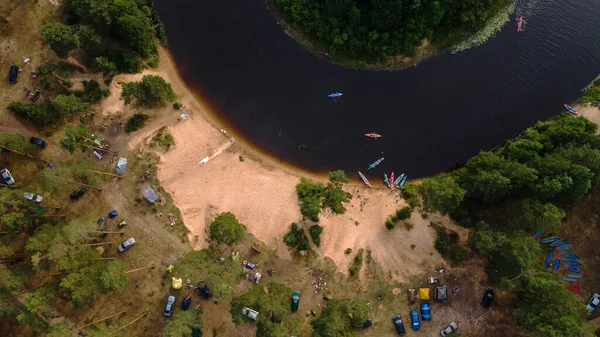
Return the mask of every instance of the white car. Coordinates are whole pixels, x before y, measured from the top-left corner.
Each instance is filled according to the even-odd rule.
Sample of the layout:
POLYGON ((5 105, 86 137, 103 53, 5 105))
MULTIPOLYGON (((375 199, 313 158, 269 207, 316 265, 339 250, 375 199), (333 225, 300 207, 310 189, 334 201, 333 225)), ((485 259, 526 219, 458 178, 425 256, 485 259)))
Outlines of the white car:
POLYGON ((3 179, 3 183, 9 185, 13 185, 15 182, 8 169, 4 169, 0 171, 0 175, 1 175, 3 179))
POLYGON ((596 308, 600 303, 600 295, 596 293, 594 293, 588 303, 586 307, 589 312, 592 313, 593 313, 596 308))
POLYGON ((36 203, 40 203, 43 201, 43 197, 40 195, 35 194, 33 193, 25 192, 24 195, 25 199, 36 203))
POLYGON ((448 327, 444 328, 446 329, 441 330, 441 336, 447 336, 457 329, 457 325, 455 322, 451 322, 448 327))
POLYGON ((134 238, 130 238, 124 242, 120 245, 118 247, 119 252, 123 252, 128 249, 133 245, 135 244, 135 242, 134 238))

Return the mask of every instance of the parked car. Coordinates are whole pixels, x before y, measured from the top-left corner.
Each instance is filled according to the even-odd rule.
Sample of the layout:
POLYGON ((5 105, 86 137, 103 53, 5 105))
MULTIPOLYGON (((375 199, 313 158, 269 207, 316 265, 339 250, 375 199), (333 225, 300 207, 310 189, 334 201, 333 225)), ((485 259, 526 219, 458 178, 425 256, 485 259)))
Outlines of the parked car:
POLYGON ((37 203, 41 203, 43 200, 43 196, 32 193, 26 192, 24 194, 24 198, 29 201, 31 201, 37 203))
POLYGON ((15 182, 12 176, 8 170, 9 169, 4 169, 0 171, 0 175, 2 176, 4 184, 11 185, 15 184, 15 182))
POLYGON ((300 295, 300 291, 296 290, 293 293, 291 306, 291 310, 292 312, 296 312, 298 310, 300 295))
POLYGON ((182 310, 184 310, 184 311, 188 309, 190 305, 191 301, 191 296, 185 296, 182 302, 182 310))
POLYGON ((11 64, 10 66, 9 75, 9 83, 12 84, 16 84, 18 81, 18 67, 15 65, 11 64))
POLYGON ((586 307, 589 312, 592 313, 594 312, 596 308, 600 303, 600 295, 596 293, 594 293, 591 298, 588 302, 586 307))
POLYGON ((430 305, 430 304, 425 302, 420 304, 421 318, 425 321, 430 321, 432 316, 430 310, 431 310, 430 305))
POLYGON ((200 329, 198 327, 194 327, 192 330, 192 337, 200 337, 200 329))
POLYGON ((481 305, 486 308, 490 306, 492 302, 494 296, 494 292, 493 289, 489 288, 486 288, 484 291, 483 296, 481 301, 481 305))
POLYGON ((35 137, 31 137, 29 141, 30 143, 35 145, 41 148, 46 148, 47 144, 47 142, 41 139, 35 137))
POLYGON ((412 329, 415 330, 415 331, 420 329, 420 323, 418 314, 416 310, 412 310, 410 314, 411 314, 411 317, 412 329))
POLYGON ((448 327, 444 328, 446 329, 441 330, 441 336, 447 336, 451 333, 457 329, 457 325, 455 322, 451 322, 448 327))
POLYGON ((176 298, 173 296, 169 296, 166 303, 164 314, 166 316, 171 316, 173 308, 176 298))
POLYGON ((76 190, 70 193, 70 198, 73 200, 75 200, 79 198, 87 191, 87 187, 83 186, 81 186, 76 190))
POLYGON ((120 245, 118 247, 119 252, 123 252, 128 249, 133 245, 135 244, 135 242, 134 238, 130 238, 124 242, 120 245))
POLYGON ((405 333, 405 328, 402 321, 400 316, 398 315, 394 315, 396 316, 393 316, 392 320, 396 328, 399 335, 404 335, 405 333))
POLYGON ((256 311, 252 309, 245 307, 242 310, 242 314, 256 321, 259 313, 256 311))

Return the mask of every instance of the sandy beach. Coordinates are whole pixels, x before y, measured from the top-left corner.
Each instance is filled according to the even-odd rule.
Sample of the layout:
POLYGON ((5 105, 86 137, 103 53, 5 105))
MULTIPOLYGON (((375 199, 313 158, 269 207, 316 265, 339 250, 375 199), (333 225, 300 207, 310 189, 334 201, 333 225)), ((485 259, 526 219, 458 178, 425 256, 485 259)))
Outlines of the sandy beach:
MULTIPOLYGON (((176 146, 166 153, 160 153, 158 177, 181 211, 184 224, 190 230, 189 238, 195 250, 208 247, 207 227, 215 216, 222 212, 232 212, 257 238, 276 250, 281 258, 292 258, 282 240, 292 222, 299 222, 301 218, 295 187, 301 177, 309 177, 317 181, 324 178, 279 165, 271 159, 256 152, 216 125, 202 104, 185 85, 178 75, 172 60, 165 50, 160 51, 161 64, 157 69, 147 70, 142 74, 128 75, 118 75, 111 84, 111 95, 103 102, 101 112, 105 116, 117 113, 123 121, 137 110, 123 104, 119 97, 121 89, 120 83, 139 80, 145 74, 159 75, 171 84, 184 108, 178 111, 170 107, 143 112, 153 116, 145 128, 132 134, 128 145, 132 148, 143 147, 148 138, 162 126, 167 126, 175 141, 176 146), (187 111, 192 118, 185 120, 179 118, 182 111, 187 111), (199 161, 208 156, 210 161, 199 166, 199 161)), ((346 272, 354 255, 345 255, 343 251, 350 247, 355 252, 362 248, 372 250, 372 256, 394 279, 405 281, 411 276, 432 268, 444 262, 433 246, 435 231, 430 225, 431 221, 414 212, 410 222, 414 227, 409 231, 401 224, 393 230, 387 230, 384 225, 386 219, 403 205, 404 201, 397 194, 386 189, 370 189, 354 183, 345 188, 354 195, 344 215, 337 215, 327 211, 322 213, 320 225, 324 227, 320 247, 313 247, 322 257, 331 257, 341 271, 346 272)), ((441 217, 437 222, 448 222, 441 217)))

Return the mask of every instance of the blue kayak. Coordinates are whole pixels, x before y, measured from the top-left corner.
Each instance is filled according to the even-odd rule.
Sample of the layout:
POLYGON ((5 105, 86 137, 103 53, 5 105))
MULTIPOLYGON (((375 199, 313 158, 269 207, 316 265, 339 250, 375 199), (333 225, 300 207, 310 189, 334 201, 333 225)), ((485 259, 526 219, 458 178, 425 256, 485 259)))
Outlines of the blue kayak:
POLYGON ((582 266, 583 265, 579 262, 578 261, 566 260, 564 263, 568 265, 576 267, 578 266, 582 266))
POLYGON ((567 245, 563 245, 555 248, 556 251, 561 251, 569 249, 575 246, 572 244, 565 244, 567 245))
POLYGON ((570 278, 566 277, 561 279, 564 281, 569 282, 573 282, 577 281, 576 279, 572 278, 570 278))
POLYGON ((533 238, 537 238, 541 236, 541 235, 545 233, 546 229, 541 229, 543 230, 540 230, 534 234, 533 233, 533 238))
POLYGON ((584 274, 582 273, 584 272, 579 269, 575 267, 570 266, 566 266, 566 269, 573 273, 582 274, 584 274))
POLYGON ((337 98, 343 96, 343 93, 337 92, 333 92, 335 93, 328 94, 327 97, 330 98, 337 98))
POLYGON ((560 257, 556 259, 553 264, 553 271, 556 273, 560 266, 560 257))
POLYGON ((544 244, 553 242, 559 239, 558 237, 547 237, 549 238, 545 238, 541 240, 540 239, 540 243, 544 244))
POLYGON ((576 274, 568 274, 567 277, 569 278, 578 279, 582 278, 582 275, 576 274))
POLYGON ((556 247, 567 242, 569 240, 567 239, 561 239, 563 240, 559 240, 554 242, 549 245, 549 247, 556 247))
POLYGON ((405 175, 401 181, 398 186, 399 189, 402 189, 407 180, 407 175, 405 175))
POLYGON ((552 251, 549 251, 546 258, 545 263, 545 268, 548 269, 551 263, 552 257, 552 251))
POLYGON ((568 259, 575 260, 580 259, 578 258, 580 257, 575 254, 568 253, 564 254, 561 254, 561 256, 566 258, 568 259))

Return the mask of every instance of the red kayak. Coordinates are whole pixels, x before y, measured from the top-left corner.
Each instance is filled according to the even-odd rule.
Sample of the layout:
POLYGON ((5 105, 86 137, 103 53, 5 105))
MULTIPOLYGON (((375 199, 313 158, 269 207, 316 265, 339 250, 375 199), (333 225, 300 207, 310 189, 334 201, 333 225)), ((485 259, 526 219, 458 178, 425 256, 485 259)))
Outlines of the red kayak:
POLYGON ((382 136, 376 133, 366 133, 368 134, 363 134, 367 137, 374 138, 374 139, 381 138, 382 136))
POLYGON ((522 27, 523 19, 522 15, 519 19, 517 26, 517 32, 520 32, 522 27))

